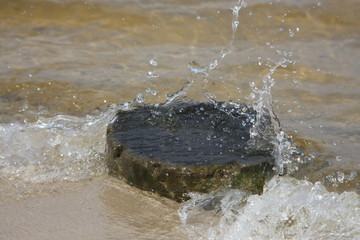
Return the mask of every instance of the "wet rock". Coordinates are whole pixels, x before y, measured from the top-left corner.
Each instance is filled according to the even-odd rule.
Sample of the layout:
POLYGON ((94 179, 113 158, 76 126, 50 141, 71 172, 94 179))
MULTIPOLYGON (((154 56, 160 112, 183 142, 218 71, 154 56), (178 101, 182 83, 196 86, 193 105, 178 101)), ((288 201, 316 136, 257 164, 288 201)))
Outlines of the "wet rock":
POLYGON ((179 201, 187 200, 186 192, 208 192, 222 188, 238 188, 250 191, 254 193, 261 193, 266 178, 271 175, 274 161, 271 155, 272 149, 258 149, 252 146, 248 142, 250 135, 249 131, 253 124, 256 115, 255 111, 244 104, 217 103, 216 105, 209 103, 184 103, 170 106, 160 105, 143 105, 129 111, 119 111, 109 125, 107 131, 107 163, 110 173, 115 176, 124 179, 130 184, 142 189, 155 192, 161 195, 179 201))

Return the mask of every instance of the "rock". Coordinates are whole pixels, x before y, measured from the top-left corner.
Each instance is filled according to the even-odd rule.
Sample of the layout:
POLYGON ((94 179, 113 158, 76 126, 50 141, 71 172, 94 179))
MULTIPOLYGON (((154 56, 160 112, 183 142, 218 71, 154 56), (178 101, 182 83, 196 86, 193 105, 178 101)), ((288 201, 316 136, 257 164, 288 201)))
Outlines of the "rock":
POLYGON ((208 192, 226 187, 243 189, 256 193, 261 193, 266 178, 272 174, 274 160, 271 154, 271 149, 257 149, 248 144, 250 136, 249 131, 255 120, 256 112, 244 104, 239 105, 224 103, 184 103, 170 106, 149 104, 140 106, 133 110, 118 112, 107 128, 107 164, 111 175, 124 179, 130 184, 142 189, 155 192, 163 196, 179 201, 188 199, 186 192, 208 192))

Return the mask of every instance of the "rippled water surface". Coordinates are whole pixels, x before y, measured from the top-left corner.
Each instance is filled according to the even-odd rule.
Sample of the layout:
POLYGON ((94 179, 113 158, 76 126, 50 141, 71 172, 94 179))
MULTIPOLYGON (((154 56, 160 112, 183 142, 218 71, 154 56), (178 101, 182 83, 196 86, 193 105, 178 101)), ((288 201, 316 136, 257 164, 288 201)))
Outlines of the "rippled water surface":
POLYGON ((232 9, 238 2, 228 1, 97 0, 81 1, 42 1, 0 0, 0 218, 0 239, 265 239, 360 239, 360 161, 359 157, 360 141, 360 19, 357 14, 360 10, 360 0, 301 1, 289 0, 284 1, 250 0, 239 12, 239 25, 234 35, 232 9), (258 99, 256 88, 261 89, 271 68, 286 58, 271 76, 275 83, 271 90, 274 110, 280 120, 282 130, 291 135, 298 145, 306 149, 308 165, 283 178, 274 178, 267 184, 263 195, 250 195, 239 190, 222 193, 218 196, 194 194, 189 202, 180 205, 150 193, 144 193, 108 176, 104 160, 105 130, 118 105, 133 100, 137 96, 149 103, 160 103, 166 101, 166 94, 175 93, 194 77, 189 71, 188 63, 194 61, 190 66, 211 66, 228 48, 233 35, 231 53, 222 59, 216 68, 210 71, 203 86, 197 80, 188 91, 188 98, 195 101, 207 100, 201 95, 202 86, 218 101, 230 100, 251 105, 258 99), (202 212, 201 204, 214 198, 221 199, 217 211, 202 212))

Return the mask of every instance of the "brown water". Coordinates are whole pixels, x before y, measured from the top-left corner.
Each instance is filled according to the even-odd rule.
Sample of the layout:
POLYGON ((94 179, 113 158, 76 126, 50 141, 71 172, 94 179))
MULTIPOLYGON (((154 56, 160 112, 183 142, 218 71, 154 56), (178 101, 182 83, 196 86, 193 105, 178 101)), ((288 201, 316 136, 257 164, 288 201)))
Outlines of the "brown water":
MULTIPOLYGON (((147 102, 157 103, 166 101, 165 95, 176 92, 187 82, 189 75, 188 62, 195 61, 202 65, 209 65, 229 43, 232 35, 232 1, 164 1, 158 0, 123 1, 109 0, 87 1, 12 1, 0 0, 0 218, 0 239, 162 239, 209 238, 209 226, 196 235, 187 235, 189 227, 181 223, 177 212, 180 205, 148 193, 143 193, 107 176, 103 157, 105 128, 113 113, 114 105, 132 100, 141 92, 147 102)), ((289 0, 283 1, 248 1, 248 6, 239 11, 239 25, 232 51, 208 77, 205 88, 216 96, 216 100, 232 100, 252 104, 250 82, 255 82, 256 86, 261 87, 263 78, 269 71, 267 64, 273 65, 282 58, 290 59, 294 63, 277 69, 274 75, 275 85, 272 89, 273 107, 285 131, 308 140, 308 147, 315 161, 327 162, 329 166, 294 173, 296 177, 319 182, 334 192, 353 191, 360 193, 360 127, 360 33, 360 0, 302 1, 289 0)), ((344 230, 352 234, 348 238, 355 239, 360 237, 360 233, 348 231, 352 227, 360 227, 356 221, 338 229, 326 224, 331 220, 318 220, 339 235, 321 235, 315 228, 309 236, 342 238, 344 230)), ((359 196, 355 194, 338 206, 343 214, 357 216, 360 208, 359 196)), ((221 227, 216 239, 240 239, 221 227)), ((295 235, 258 234, 257 238, 291 238, 295 235)), ((196 100, 201 100, 199 86, 195 86, 189 94, 196 100)), ((334 218, 338 216, 329 208, 323 208, 334 218)), ((318 193, 324 197, 332 195, 324 190, 318 193)), ((276 217, 276 209, 268 214, 276 217)), ((298 181, 290 184, 302 186, 298 181)), ((276 232, 287 232, 282 228, 276 232)))

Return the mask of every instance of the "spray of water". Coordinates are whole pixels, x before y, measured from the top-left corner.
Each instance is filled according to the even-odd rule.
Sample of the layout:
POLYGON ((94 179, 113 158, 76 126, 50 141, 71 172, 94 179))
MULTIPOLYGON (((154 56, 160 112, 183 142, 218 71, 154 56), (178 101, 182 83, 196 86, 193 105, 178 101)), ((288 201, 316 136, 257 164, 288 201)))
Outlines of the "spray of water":
POLYGON ((284 165, 283 152, 290 147, 289 139, 283 131, 281 130, 280 123, 272 108, 273 102, 271 91, 272 88, 275 84, 275 80, 273 76, 275 72, 279 67, 286 68, 289 63, 293 63, 292 61, 285 58, 283 58, 273 66, 267 64, 270 68, 268 73, 263 79, 261 88, 256 87, 254 82, 250 83, 254 100, 253 107, 256 111, 256 120, 250 132, 251 142, 253 146, 259 149, 274 149, 273 155, 275 156, 276 166, 279 176, 284 174, 284 165))
MULTIPOLYGON (((60 115, 50 118, 39 118, 37 122, 22 124, 18 123, 0 124, 0 180, 4 179, 9 183, 37 183, 63 181, 75 181, 86 178, 103 174, 107 172, 104 159, 104 145, 106 128, 107 124, 120 106, 114 107, 98 116, 89 116, 85 118, 76 117, 72 116, 60 115)), ((126 106, 122 105, 125 110, 126 106)))
POLYGON ((221 51, 219 56, 211 62, 210 63, 207 69, 207 71, 213 70, 217 68, 217 67, 223 59, 227 56, 232 53, 233 46, 236 39, 236 35, 239 24, 240 24, 239 19, 239 11, 243 8, 247 6, 246 2, 242 0, 239 0, 236 5, 232 8, 231 7, 233 17, 232 22, 232 34, 231 39, 227 46, 223 49, 221 51))
POLYGON ((188 64, 188 68, 190 72, 187 83, 180 90, 173 94, 168 95, 165 105, 171 104, 187 99, 189 89, 195 87, 194 85, 198 84, 200 89, 202 89, 202 93, 208 101, 215 103, 215 96, 209 92, 205 89, 204 84, 206 83, 211 71, 216 69, 222 60, 227 56, 232 53, 233 46, 236 39, 236 35, 239 24, 239 12, 242 8, 246 7, 247 3, 242 0, 238 0, 238 1, 233 8, 231 8, 233 17, 232 22, 232 34, 230 42, 228 43, 226 47, 222 49, 219 55, 207 65, 203 66, 195 61, 190 61, 188 64))
POLYGON ((341 194, 328 192, 319 182, 314 184, 304 180, 300 181, 289 177, 276 177, 266 184, 263 195, 248 195, 247 193, 235 190, 217 194, 193 194, 191 200, 185 203, 179 210, 180 217, 185 226, 185 230, 190 239, 290 239, 357 239, 360 234, 360 226, 358 220, 360 216, 360 196, 353 192, 345 192, 341 194))
MULTIPOLYGON (((257 87, 254 82, 249 83, 252 91, 253 107, 257 111, 256 119, 251 120, 254 124, 250 132, 250 145, 255 148, 267 151, 273 150, 273 155, 275 158, 276 168, 279 175, 284 175, 284 162, 290 159, 285 160, 284 157, 291 147, 289 137, 281 130, 279 121, 272 108, 273 101, 272 99, 271 90, 275 83, 274 76, 275 71, 281 67, 286 68, 288 64, 293 64, 290 59, 282 58, 272 66, 268 62, 269 71, 263 79, 261 87, 257 87)), ((237 31, 240 24, 239 19, 239 13, 241 9, 247 6, 246 2, 242 0, 238 0, 238 2, 231 8, 233 17, 231 25, 232 33, 229 43, 223 48, 218 56, 207 65, 203 66, 195 61, 189 62, 188 67, 190 73, 186 84, 178 91, 173 94, 167 94, 165 105, 172 105, 189 99, 189 93, 191 89, 201 89, 205 99, 217 106, 214 94, 206 90, 205 85, 212 70, 216 69, 225 57, 232 53, 237 31)), ((131 103, 134 105, 144 102, 144 98, 141 94, 131 103)))

